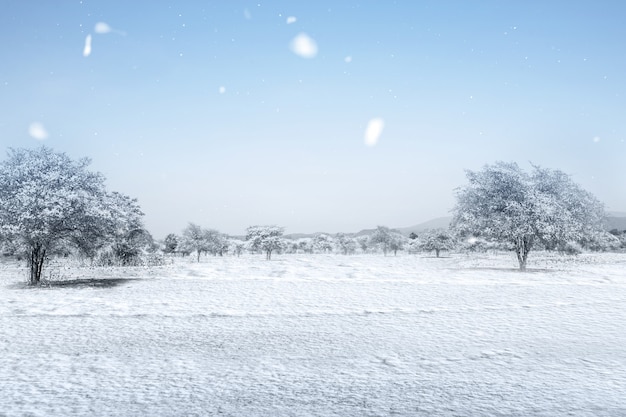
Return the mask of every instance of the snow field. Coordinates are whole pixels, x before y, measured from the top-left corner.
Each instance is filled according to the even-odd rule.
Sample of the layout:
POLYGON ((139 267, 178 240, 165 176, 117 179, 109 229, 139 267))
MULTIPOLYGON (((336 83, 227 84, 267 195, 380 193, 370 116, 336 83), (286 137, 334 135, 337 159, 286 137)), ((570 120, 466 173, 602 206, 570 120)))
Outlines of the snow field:
POLYGON ((252 256, 176 260, 165 267, 92 269, 52 265, 49 272, 61 279, 94 278, 130 278, 125 282, 107 288, 84 286, 71 287, 25 288, 25 273, 12 263, 0 266, 0 415, 66 416, 87 414, 109 416, 148 415, 316 416, 537 415, 613 416, 626 414, 626 255, 584 255, 574 259, 531 253, 530 273, 517 273, 512 255, 458 255, 440 259, 418 256, 283 255, 271 261, 252 256))

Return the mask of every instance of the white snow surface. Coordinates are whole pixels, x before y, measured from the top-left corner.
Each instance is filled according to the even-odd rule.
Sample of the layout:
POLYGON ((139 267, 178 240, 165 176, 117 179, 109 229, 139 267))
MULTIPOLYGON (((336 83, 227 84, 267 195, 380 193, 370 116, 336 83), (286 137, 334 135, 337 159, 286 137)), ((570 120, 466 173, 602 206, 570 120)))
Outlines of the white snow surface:
POLYGON ((626 254, 581 255, 575 258, 531 252, 527 274, 516 271, 513 255, 452 255, 448 257, 360 255, 277 255, 269 262, 263 256, 217 257, 176 259, 166 266, 147 268, 90 268, 53 262, 45 272, 47 279, 129 278, 115 286, 27 287, 25 267, 16 263, 0 263, 0 416, 434 416, 626 416, 626 254))

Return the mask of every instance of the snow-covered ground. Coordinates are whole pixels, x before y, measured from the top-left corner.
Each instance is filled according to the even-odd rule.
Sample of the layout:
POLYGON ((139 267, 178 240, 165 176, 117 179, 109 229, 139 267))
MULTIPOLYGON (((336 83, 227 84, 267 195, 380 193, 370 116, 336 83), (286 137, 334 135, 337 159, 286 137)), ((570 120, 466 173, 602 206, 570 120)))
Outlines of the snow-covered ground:
POLYGON ((0 264, 0 416, 135 416, 204 416, 208 415, 259 416, 626 416, 626 254, 581 255, 575 259, 531 252, 528 273, 516 272, 513 255, 455 255, 445 258, 406 255, 398 256, 284 255, 267 262, 263 256, 203 258, 199 264, 188 258, 157 268, 68 269, 58 264, 49 267, 45 276, 59 279, 130 278, 113 286, 25 287, 26 272, 15 263, 0 264))

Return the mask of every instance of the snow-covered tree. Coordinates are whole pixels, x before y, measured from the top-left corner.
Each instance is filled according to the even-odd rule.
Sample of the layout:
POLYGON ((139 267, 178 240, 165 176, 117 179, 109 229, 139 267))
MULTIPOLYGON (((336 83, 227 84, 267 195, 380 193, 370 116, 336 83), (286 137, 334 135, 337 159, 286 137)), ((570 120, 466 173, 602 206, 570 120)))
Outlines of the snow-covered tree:
POLYGON ((220 233, 215 243, 215 247, 217 251, 216 255, 223 256, 224 253, 228 253, 230 246, 230 241, 227 235, 220 233))
POLYGON ((621 246, 620 239, 616 236, 608 232, 604 231, 599 231, 590 234, 580 242, 582 246, 586 249, 593 251, 601 252, 606 251, 611 251, 618 250, 621 246))
POLYGON ((297 253, 298 249, 298 244, 296 240, 289 238, 288 239, 284 239, 284 245, 285 245, 283 249, 284 253, 290 254, 294 254, 297 253))
POLYGON ((136 201, 118 193, 111 193, 106 190, 104 175, 87 170, 90 160, 85 158, 74 161, 64 153, 58 153, 47 147, 40 147, 36 149, 11 149, 6 160, 0 164, 0 234, 26 250, 30 272, 29 283, 34 284, 40 283, 44 262, 48 254, 63 247, 76 247, 91 254, 106 242, 141 225, 141 212, 136 201))
POLYGON ((190 253, 195 251, 197 254, 197 261, 199 262, 202 251, 207 251, 207 246, 206 235, 204 229, 200 226, 193 223, 189 223, 187 227, 183 231, 181 240, 179 244, 182 250, 190 253))
POLYGON ((355 238, 356 243, 363 253, 367 252, 370 246, 370 240, 369 236, 365 235, 362 235, 355 238))
POLYGON ((385 256, 389 250, 389 246, 391 241, 391 231, 388 227, 384 226, 377 226, 376 230, 372 234, 369 239, 371 245, 377 246, 381 248, 385 256))
POLYGON ((326 234, 317 234, 313 239, 313 247, 318 251, 323 253, 332 252, 334 245, 334 239, 330 236, 326 234))
POLYGON ((117 233, 111 246, 111 251, 117 264, 125 266, 130 265, 137 265, 141 260, 142 255, 152 250, 154 243, 154 241, 150 233, 141 226, 125 232, 118 234, 117 233))
POLYGON ((207 252, 216 255, 223 256, 223 253, 228 251, 228 240, 226 236, 222 234, 218 231, 214 229, 203 229, 202 231, 204 242, 204 247, 201 249, 207 252))
POLYGON ((594 231, 600 229, 604 213, 602 204, 592 195, 573 182, 569 176, 560 171, 545 169, 534 166, 532 175, 522 171, 516 163, 497 162, 486 166, 480 171, 465 171, 470 184, 458 190, 452 225, 455 231, 462 236, 470 235, 512 244, 518 259, 520 270, 526 270, 527 257, 537 239, 547 246, 553 246, 570 241, 579 241, 594 231))
POLYGON ((245 249, 245 242, 238 239, 229 239, 229 247, 232 248, 232 253, 234 254, 238 257, 242 254, 245 249))
POLYGON ((394 256, 396 256, 398 250, 403 250, 408 240, 405 236, 400 233, 392 231, 391 235, 391 239, 389 243, 389 249, 394 252, 394 256))
POLYGON ((251 226, 247 228, 246 238, 247 244, 249 249, 255 251, 261 251, 265 252, 267 261, 271 259, 271 255, 273 251, 279 251, 285 246, 282 237, 284 232, 284 228, 272 225, 268 226, 251 226))
POLYGON ((313 242, 311 238, 301 238, 297 240, 297 242, 298 250, 303 251, 301 252, 306 253, 310 254, 313 253, 313 242))
POLYGON ((356 251, 357 247, 357 243, 354 238, 348 236, 343 233, 338 233, 335 237, 335 242, 337 247, 341 253, 345 255, 352 254, 356 251))
POLYGON ((169 253, 167 254, 175 253, 177 249, 179 240, 179 238, 176 234, 170 233, 165 238, 163 244, 164 242, 164 250, 163 248, 164 253, 169 253))
POLYGON ((449 251, 455 248, 456 244, 454 237, 450 232, 444 229, 436 229, 423 232, 417 240, 418 249, 429 252, 435 251, 437 257, 439 257, 441 251, 449 251))
POLYGON ((406 240, 405 237, 396 231, 384 226, 377 226, 377 228, 369 238, 369 244, 371 245, 378 246, 383 252, 385 257, 389 251, 393 251, 395 256, 398 250, 402 249, 406 240))

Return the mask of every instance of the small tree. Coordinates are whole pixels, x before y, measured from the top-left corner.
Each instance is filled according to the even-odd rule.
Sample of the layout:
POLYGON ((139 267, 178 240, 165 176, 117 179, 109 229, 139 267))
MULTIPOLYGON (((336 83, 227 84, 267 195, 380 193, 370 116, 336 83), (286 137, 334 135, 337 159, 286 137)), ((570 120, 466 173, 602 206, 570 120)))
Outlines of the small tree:
POLYGON ((370 240, 369 236, 365 235, 363 235, 355 238, 356 243, 363 253, 367 252, 370 246, 370 240))
POLYGON ((399 233, 385 226, 377 226, 377 228, 369 238, 371 245, 376 245, 380 247, 385 257, 389 251, 393 251, 395 256, 398 250, 402 249, 405 242, 405 238, 399 233))
POLYGON ((116 236, 112 246, 113 253, 119 264, 124 266, 135 265, 140 261, 140 256, 152 246, 154 242, 150 233, 142 227, 138 227, 116 236))
POLYGON ((228 250, 228 242, 226 237, 215 229, 206 229, 202 230, 204 242, 204 246, 203 250, 208 252, 215 256, 223 256, 223 253, 228 250))
POLYGON ((291 239, 285 239, 284 242, 285 244, 284 253, 290 254, 294 254, 297 253, 298 249, 299 249, 297 241, 290 238, 291 239))
POLYGON ((270 225, 272 226, 251 226, 247 228, 246 239, 248 246, 251 250, 265 252, 267 260, 270 260, 272 252, 280 250, 284 245, 282 237, 285 230, 281 227, 270 225))
POLYGON ((313 244, 314 248, 323 253, 332 252, 334 245, 334 239, 330 236, 326 234, 317 234, 313 239, 313 244))
POLYGON ((34 149, 11 149, 6 160, 0 164, 0 234, 27 250, 30 271, 29 282, 34 285, 40 282, 44 263, 48 255, 58 249, 71 246, 92 254, 106 242, 110 242, 118 234, 140 225, 141 212, 136 201, 118 193, 110 193, 106 191, 102 174, 88 171, 90 160, 86 158, 74 161, 64 153, 57 153, 47 146, 34 149))
POLYGON ((396 232, 392 232, 391 235, 391 239, 389 243, 389 249, 394 252, 394 256, 397 256, 397 251, 399 250, 403 250, 407 242, 407 238, 401 234, 396 232))
POLYGON ((430 252, 435 251, 437 257, 440 257, 440 251, 448 251, 454 249, 456 245, 454 237, 447 230, 441 229, 435 229, 423 233, 418 240, 418 247, 422 250, 430 252))
POLYGON ((301 238, 297 240, 297 244, 298 250, 300 250, 304 253, 310 254, 313 253, 313 242, 311 238, 301 238))
POLYGON ((239 257, 244 250, 245 248, 245 242, 237 239, 230 239, 229 242, 229 247, 231 247, 234 254, 238 257, 239 257))
POLYGON ((171 254, 176 252, 178 245, 179 240, 178 236, 172 233, 170 233, 165 237, 164 242, 164 247, 163 252, 167 254, 171 254))
POLYGON ((183 231, 182 236, 182 240, 181 245, 184 250, 191 252, 195 251, 197 254, 197 262, 200 262, 200 257, 202 252, 207 250, 207 243, 206 236, 205 232, 202 227, 198 225, 193 223, 189 223, 187 227, 183 231))
POLYGON ((337 246, 341 253, 345 255, 352 254, 356 251, 357 243, 354 238, 348 236, 343 233, 338 233, 335 237, 335 241, 337 246))
POLYGON ((591 194, 581 188, 561 171, 544 169, 534 166, 532 175, 525 173, 514 163, 497 162, 493 165, 487 165, 480 171, 465 171, 470 184, 457 191, 457 200, 452 225, 456 232, 462 236, 474 235, 490 240, 510 243, 514 249, 519 263, 520 270, 525 271, 528 255, 536 240, 541 240, 546 247, 552 247, 572 241, 579 241, 600 228, 604 213, 602 204, 591 194))

